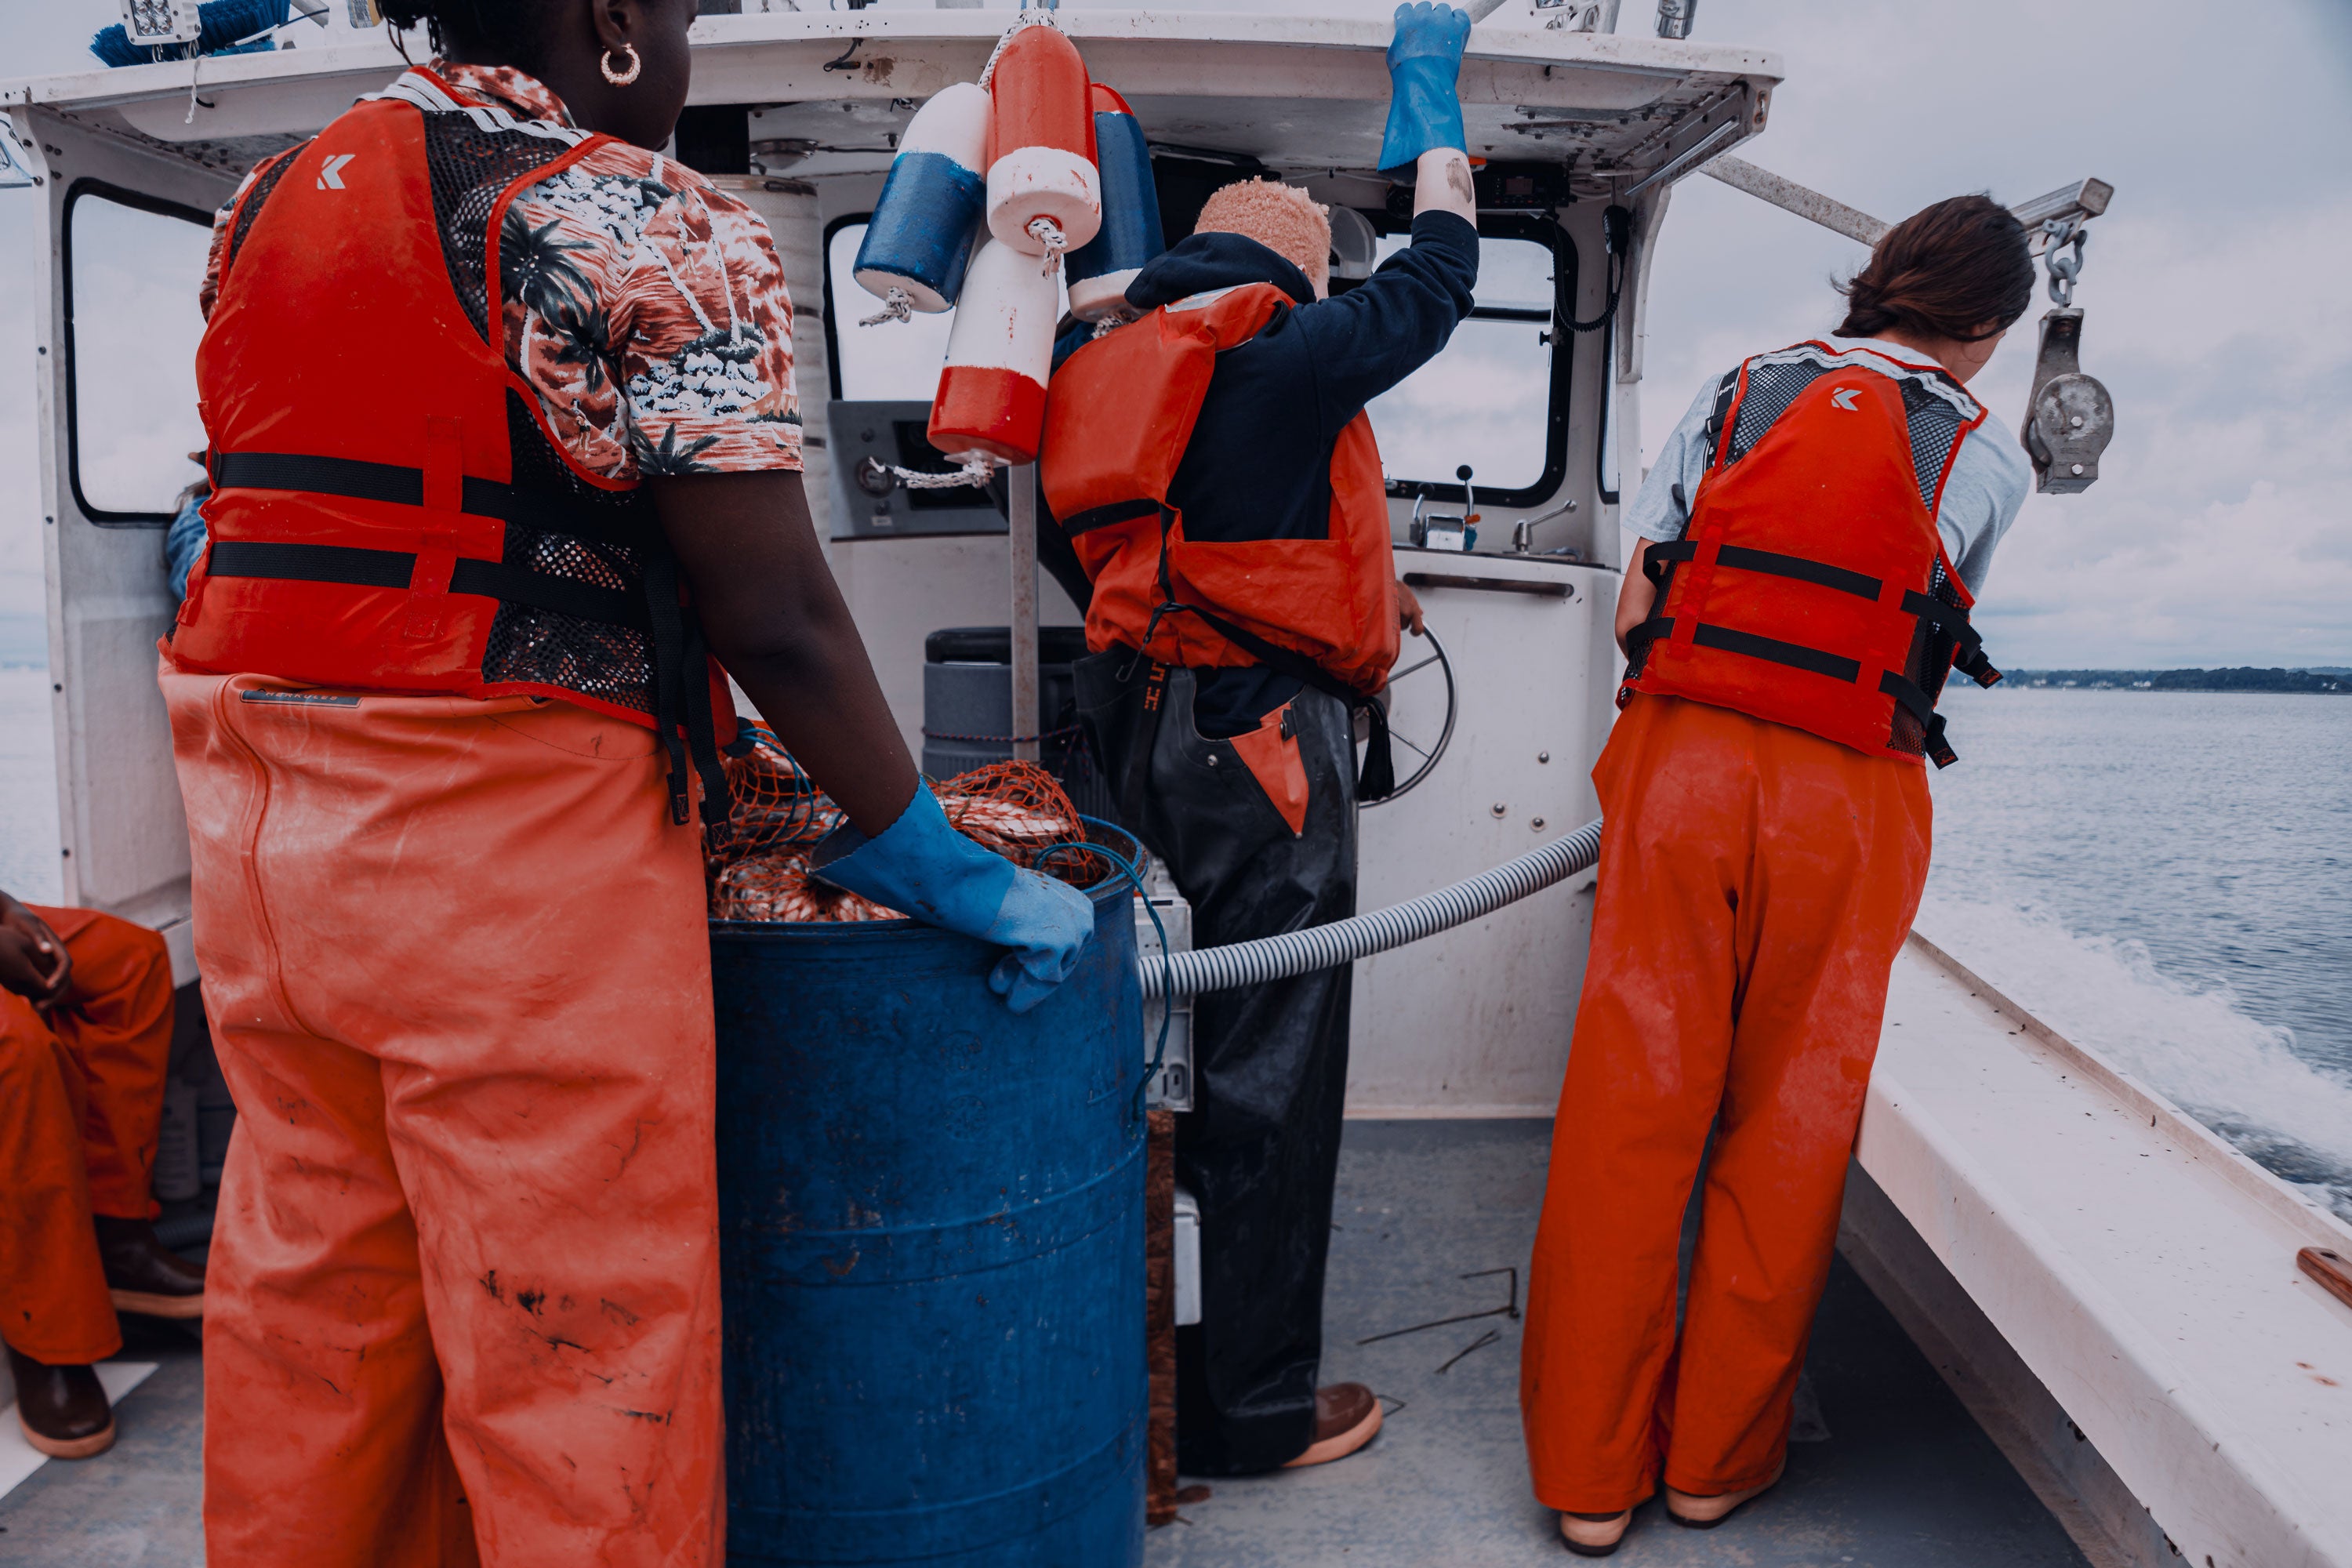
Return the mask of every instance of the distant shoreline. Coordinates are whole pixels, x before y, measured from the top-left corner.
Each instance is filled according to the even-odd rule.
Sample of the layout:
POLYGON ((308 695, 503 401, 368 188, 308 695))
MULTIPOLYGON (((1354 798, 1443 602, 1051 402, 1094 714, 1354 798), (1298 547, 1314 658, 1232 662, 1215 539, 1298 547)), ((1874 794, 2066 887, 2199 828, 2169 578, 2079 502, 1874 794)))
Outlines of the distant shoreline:
POLYGON ((2013 669, 2005 672, 2003 680, 1994 689, 2119 689, 2185 692, 2280 692, 2352 696, 2352 668, 2294 668, 2239 667, 2225 668, 2186 668, 2163 670, 2013 669))

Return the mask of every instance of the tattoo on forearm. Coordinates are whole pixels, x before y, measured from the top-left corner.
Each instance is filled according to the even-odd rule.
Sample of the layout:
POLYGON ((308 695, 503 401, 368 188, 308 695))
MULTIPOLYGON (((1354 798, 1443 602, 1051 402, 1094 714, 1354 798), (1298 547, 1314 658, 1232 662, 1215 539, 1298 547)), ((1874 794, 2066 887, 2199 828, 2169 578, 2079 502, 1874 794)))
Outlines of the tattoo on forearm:
POLYGON ((1465 158, 1458 156, 1446 163, 1446 173, 1449 189, 1455 197, 1466 204, 1475 203, 1471 172, 1465 158))

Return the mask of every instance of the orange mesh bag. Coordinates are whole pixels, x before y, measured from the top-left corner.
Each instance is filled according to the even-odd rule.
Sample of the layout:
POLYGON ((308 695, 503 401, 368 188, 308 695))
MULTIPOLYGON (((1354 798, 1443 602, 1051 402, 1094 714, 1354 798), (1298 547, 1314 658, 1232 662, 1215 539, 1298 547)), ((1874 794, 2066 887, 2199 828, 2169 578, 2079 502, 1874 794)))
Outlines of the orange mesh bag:
POLYGON ((813 843, 838 822, 838 813, 769 730, 761 725, 744 724, 741 731, 751 744, 744 755, 725 757, 723 766, 734 802, 730 818, 706 833, 707 852, 715 858, 730 862, 791 845, 813 843))
POLYGON ((709 911, 715 919, 813 923, 896 920, 901 914, 810 877, 805 853, 782 851, 751 856, 728 864, 714 876, 709 911))
MULTIPOLYGON (((1034 867, 1039 856, 1052 845, 1085 843, 1086 832, 1076 807, 1053 776, 1034 762, 1009 761, 986 764, 931 786, 951 826, 967 837, 1024 867, 1034 867)), ((1098 858, 1080 852, 1055 855, 1045 865, 1046 873, 1085 886, 1098 879, 1104 868, 1088 865, 1098 858)))
MULTIPOLYGON (((714 919, 791 922, 835 922, 898 919, 899 914, 811 876, 807 850, 842 820, 840 812, 763 727, 746 726, 753 744, 746 755, 727 759, 726 770, 736 803, 731 819, 705 835, 710 914, 714 919)), ((1055 845, 1083 845, 1087 831, 1075 806, 1052 775, 1034 762, 1013 761, 988 764, 930 786, 950 825, 965 837, 1013 862, 1086 888, 1111 872, 1108 859, 1084 849, 1045 855, 1055 845)))

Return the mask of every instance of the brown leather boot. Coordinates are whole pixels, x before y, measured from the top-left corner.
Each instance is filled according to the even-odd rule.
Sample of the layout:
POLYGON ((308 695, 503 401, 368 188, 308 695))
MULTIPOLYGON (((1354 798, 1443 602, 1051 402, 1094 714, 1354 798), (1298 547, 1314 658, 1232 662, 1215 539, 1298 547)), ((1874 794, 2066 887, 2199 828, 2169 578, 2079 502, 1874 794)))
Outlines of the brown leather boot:
POLYGON ((98 1455, 111 1446, 116 1436, 110 1404, 94 1370, 89 1365, 48 1366, 9 1347, 6 1354, 16 1389, 16 1406, 26 1439, 37 1451, 55 1458, 76 1459, 98 1455))
POLYGON ((94 1218, 102 1267, 115 1309, 163 1319, 188 1320, 202 1317, 205 1272, 201 1265, 190 1263, 160 1244, 151 1221, 97 1215, 94 1218))
POLYGON ((1367 1386, 1353 1382, 1318 1387, 1316 1397, 1316 1437, 1306 1451, 1286 1464, 1285 1468, 1302 1468, 1331 1462, 1354 1453, 1369 1444, 1381 1429, 1382 1415, 1379 1400, 1367 1386))

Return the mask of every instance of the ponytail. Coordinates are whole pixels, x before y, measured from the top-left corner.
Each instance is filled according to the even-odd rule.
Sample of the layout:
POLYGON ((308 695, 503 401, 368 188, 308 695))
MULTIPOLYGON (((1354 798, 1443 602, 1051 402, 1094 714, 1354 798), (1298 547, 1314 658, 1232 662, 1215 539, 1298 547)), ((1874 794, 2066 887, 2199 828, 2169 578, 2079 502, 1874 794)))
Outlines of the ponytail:
POLYGON ((1848 311, 1835 336, 1870 338, 1894 328, 1960 342, 1977 342, 2005 329, 2024 314, 2031 302, 2034 271, 2025 230, 2015 216, 1982 194, 1938 201, 1896 225, 1879 239, 1866 266, 1838 290, 1848 298, 1848 311))

